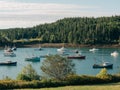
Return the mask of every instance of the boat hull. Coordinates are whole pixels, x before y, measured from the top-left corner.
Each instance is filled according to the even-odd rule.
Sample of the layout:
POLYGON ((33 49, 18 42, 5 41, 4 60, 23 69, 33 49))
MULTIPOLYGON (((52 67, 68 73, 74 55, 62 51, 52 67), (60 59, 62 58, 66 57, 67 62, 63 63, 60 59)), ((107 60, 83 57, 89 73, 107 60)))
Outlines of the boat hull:
POLYGON ((0 66, 16 66, 17 64, 17 62, 9 62, 11 63, 5 62, 0 62, 0 66))
POLYGON ((106 66, 95 64, 94 63, 93 68, 107 68, 112 69, 113 68, 113 64, 108 65, 106 66))
POLYGON ((36 48, 33 50, 38 51, 42 51, 44 49, 40 48, 36 48))
POLYGON ((31 58, 25 58, 25 61, 31 61, 36 62, 40 61, 40 57, 33 57, 31 58))
POLYGON ((85 56, 69 56, 66 58, 71 59, 85 59, 85 56))

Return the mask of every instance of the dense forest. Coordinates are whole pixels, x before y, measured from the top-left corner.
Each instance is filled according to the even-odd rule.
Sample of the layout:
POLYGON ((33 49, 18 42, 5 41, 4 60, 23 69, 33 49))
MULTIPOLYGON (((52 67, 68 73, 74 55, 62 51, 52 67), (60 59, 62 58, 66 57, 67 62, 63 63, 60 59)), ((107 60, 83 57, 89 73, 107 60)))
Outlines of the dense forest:
POLYGON ((33 42, 50 43, 65 43, 82 44, 119 44, 120 42, 120 16, 113 16, 109 17, 100 17, 96 18, 92 17, 81 17, 65 18, 57 21, 53 23, 47 24, 48 23, 39 25, 29 28, 19 28, 1 29, 0 32, 0 44, 3 45, 9 42, 10 43, 17 43, 21 41, 22 42, 26 40, 33 40, 33 42))

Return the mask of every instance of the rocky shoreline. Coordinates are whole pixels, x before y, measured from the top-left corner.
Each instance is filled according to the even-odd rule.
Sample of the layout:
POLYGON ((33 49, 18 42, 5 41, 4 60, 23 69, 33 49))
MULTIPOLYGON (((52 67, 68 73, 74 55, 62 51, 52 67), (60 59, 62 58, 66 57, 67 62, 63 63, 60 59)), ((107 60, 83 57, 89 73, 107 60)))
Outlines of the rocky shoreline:
MULTIPOLYGON (((97 45, 83 44, 76 44, 62 43, 35 43, 31 44, 16 44, 16 47, 19 48, 28 48, 26 47, 31 48, 38 48, 39 46, 44 47, 50 47, 55 48, 59 48, 63 46, 66 47, 79 48, 85 47, 90 48, 120 48, 120 44, 111 44, 107 45, 109 44, 105 45, 101 45, 103 44, 99 45, 101 44, 97 45)), ((4 48, 4 46, 1 46, 0 48, 4 48)))
POLYGON ((90 48, 94 47, 99 48, 120 48, 120 45, 118 44, 116 44, 112 45, 114 44, 110 45, 87 45, 79 44, 75 44, 61 43, 45 43, 39 44, 40 43, 36 44, 30 44, 20 46, 22 47, 31 47, 36 48, 40 46, 43 47, 58 47, 56 48, 64 46, 65 47, 72 47, 77 48, 86 47, 90 48))

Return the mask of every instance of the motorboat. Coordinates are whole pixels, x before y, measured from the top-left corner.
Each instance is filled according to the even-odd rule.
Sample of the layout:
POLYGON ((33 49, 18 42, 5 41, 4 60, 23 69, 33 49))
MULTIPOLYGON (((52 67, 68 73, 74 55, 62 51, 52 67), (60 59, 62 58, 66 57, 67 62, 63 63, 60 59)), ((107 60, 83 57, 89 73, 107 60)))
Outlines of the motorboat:
POLYGON ((4 52, 4 56, 12 57, 16 57, 16 54, 13 52, 12 48, 5 46, 4 52))
POLYGON ((100 49, 93 48, 88 50, 92 52, 99 50, 100 49))
POLYGON ((9 61, 0 62, 0 66, 16 66, 17 64, 16 60, 15 62, 8 60, 9 61))
POLYGON ((85 56, 69 56, 66 58, 71 59, 85 59, 85 56))
POLYGON ((40 57, 34 56, 30 57, 25 58, 25 61, 31 61, 35 62, 40 61, 40 57))
POLYGON ((13 50, 12 49, 8 47, 9 48, 5 48, 4 51, 5 52, 13 52, 13 50))
POLYGON ((108 62, 104 62, 101 64, 95 64, 94 63, 93 68, 107 68, 112 69, 113 68, 113 64, 112 64, 108 62))
POLYGON ((117 51, 115 51, 111 53, 111 56, 117 57, 119 54, 117 51))
POLYGON ((78 53, 74 55, 70 55, 66 57, 69 59, 85 59, 85 56, 84 56, 79 53, 78 53))
POLYGON ((65 48, 64 47, 62 47, 56 50, 59 52, 65 52, 65 48))
POLYGON ((16 57, 16 54, 13 52, 4 52, 4 56, 9 57, 16 57))

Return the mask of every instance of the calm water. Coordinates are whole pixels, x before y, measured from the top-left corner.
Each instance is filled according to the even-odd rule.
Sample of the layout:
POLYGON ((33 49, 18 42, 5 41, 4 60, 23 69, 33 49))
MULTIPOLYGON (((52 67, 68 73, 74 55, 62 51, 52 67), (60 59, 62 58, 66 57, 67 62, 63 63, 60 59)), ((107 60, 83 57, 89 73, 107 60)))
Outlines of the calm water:
MULTIPOLYGON (((120 49, 116 48, 100 48, 98 51, 94 52, 90 52, 89 49, 91 48, 66 48, 71 51, 72 50, 73 50, 77 49, 81 51, 82 55, 85 55, 86 57, 86 59, 84 60, 73 60, 73 63, 75 63, 75 69, 77 74, 93 75, 97 75, 95 74, 99 73, 100 69, 93 69, 92 66, 95 62, 95 58, 96 60, 96 62, 100 63, 102 60, 107 61, 113 63, 113 69, 109 69, 108 72, 108 73, 112 74, 116 74, 116 73, 120 72, 120 55, 117 57, 113 57, 109 54, 114 51, 118 51, 120 54, 120 49)), ((24 66, 29 65, 27 64, 32 64, 33 68, 37 71, 38 74, 41 74, 42 73, 40 69, 40 65, 41 66, 43 61, 44 61, 43 57, 40 62, 29 62, 25 61, 25 57, 26 57, 33 54, 37 56, 44 55, 46 55, 49 51, 52 54, 56 54, 57 52, 57 48, 43 48, 43 50, 41 51, 37 51, 33 50, 36 48, 17 48, 17 51, 15 51, 16 55, 16 57, 4 57, 3 52, 3 50, 0 50, 0 61, 4 61, 10 59, 8 60, 17 61, 17 66, 0 66, 0 79, 5 78, 3 77, 8 76, 13 79, 16 79, 16 75, 17 77, 18 73, 20 73, 24 66)), ((69 52, 69 54, 74 54, 70 52, 69 52)))

